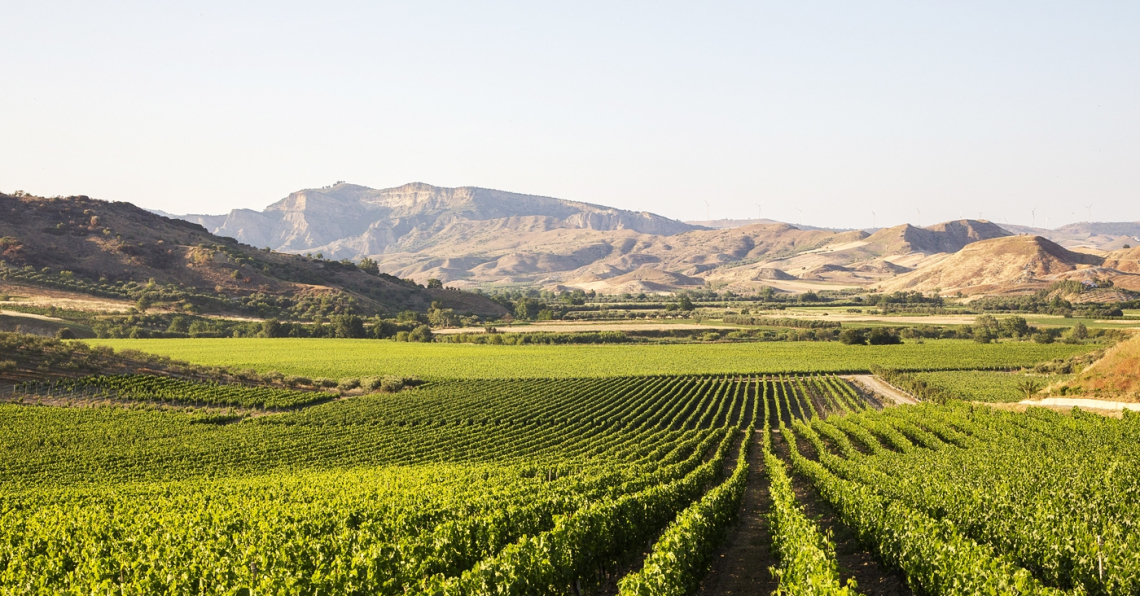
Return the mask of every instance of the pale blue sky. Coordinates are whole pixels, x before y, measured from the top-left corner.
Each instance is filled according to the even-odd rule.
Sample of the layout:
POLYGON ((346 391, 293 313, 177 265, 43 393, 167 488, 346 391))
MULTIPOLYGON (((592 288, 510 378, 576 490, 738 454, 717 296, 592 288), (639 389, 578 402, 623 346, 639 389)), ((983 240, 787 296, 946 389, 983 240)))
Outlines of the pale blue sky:
POLYGON ((760 202, 765 217, 831 226, 865 227, 876 210, 878 224, 928 223, 965 216, 1028 224, 1035 206, 1038 225, 1083 221, 1090 202, 1093 220, 1140 220, 1140 2, 620 2, 508 3, 68 2, 0 2, 0 190, 89 195, 177 212, 223 212, 234 207, 260 208, 296 190, 345 180, 379 188, 417 180, 445 186, 474 185, 651 211, 682 219, 704 219, 706 199, 713 217, 754 217, 760 202))

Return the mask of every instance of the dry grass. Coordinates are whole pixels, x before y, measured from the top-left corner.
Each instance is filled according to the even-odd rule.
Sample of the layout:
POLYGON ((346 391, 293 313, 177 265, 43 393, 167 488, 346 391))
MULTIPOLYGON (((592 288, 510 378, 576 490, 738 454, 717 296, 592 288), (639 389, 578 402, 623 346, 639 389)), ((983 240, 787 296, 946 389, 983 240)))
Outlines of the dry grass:
POLYGON ((1117 401, 1140 402, 1140 334, 1129 340, 1118 344, 1106 352, 1105 356, 1066 384, 1069 394, 1078 394, 1086 397, 1111 398, 1117 401))

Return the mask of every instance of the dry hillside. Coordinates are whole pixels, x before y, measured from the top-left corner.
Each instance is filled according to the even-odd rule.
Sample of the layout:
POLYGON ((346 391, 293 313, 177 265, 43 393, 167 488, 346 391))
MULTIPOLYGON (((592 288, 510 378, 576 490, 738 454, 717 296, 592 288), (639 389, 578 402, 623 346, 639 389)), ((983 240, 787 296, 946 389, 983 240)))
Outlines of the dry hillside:
POLYGON ((956 253, 936 263, 899 276, 878 285, 878 289, 887 292, 904 290, 927 291, 939 290, 944 293, 962 292, 966 294, 996 293, 1036 291, 1056 281, 1070 279, 1091 281, 1108 278, 1121 287, 1132 289, 1140 280, 1140 276, 1129 274, 1106 266, 1104 257, 1071 251, 1039 236, 1014 236, 981 241, 968 245, 956 253))
POLYGON ((87 293, 113 299, 129 298, 133 301, 144 294, 157 306, 236 314, 274 314, 283 308, 295 315, 353 311, 363 315, 397 312, 406 309, 425 310, 436 299, 459 312, 499 315, 503 308, 480 296, 454 291, 428 290, 394 277, 368 274, 353 265, 267 251, 211 234, 197 224, 156 215, 128 203, 99 201, 85 196, 53 198, 0 195, 0 272, 8 284, 26 285, 30 294, 36 286, 87 293))
POLYGON ((1140 401, 1140 334, 1132 339, 1118 344, 1106 352, 1105 356, 1064 385, 1065 393, 1122 401, 1140 401))

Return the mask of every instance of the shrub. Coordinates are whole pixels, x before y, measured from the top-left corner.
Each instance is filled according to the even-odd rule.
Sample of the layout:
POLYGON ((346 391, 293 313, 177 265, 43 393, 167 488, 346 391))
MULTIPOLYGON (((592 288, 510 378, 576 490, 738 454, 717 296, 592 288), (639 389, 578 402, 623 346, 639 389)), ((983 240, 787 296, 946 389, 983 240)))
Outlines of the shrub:
POLYGON ((901 344, 901 340, 898 334, 892 329, 881 327, 873 329, 868 336, 867 341, 872 345, 892 345, 901 344))
POLYGON ((389 393, 394 393, 402 390, 405 386, 405 379, 397 377, 387 376, 381 380, 378 387, 381 391, 389 393))
POLYGON ((407 341, 422 342, 431 342, 433 339, 433 335, 429 326, 425 325, 421 325, 416 327, 413 331, 409 333, 407 341))
POLYGON ((313 385, 312 380, 307 377, 301 376, 289 376, 284 379, 285 384, 291 387, 304 386, 309 386, 313 385))
POLYGON ((864 329, 846 328, 841 331, 838 338, 841 343, 849 345, 865 345, 867 341, 866 333, 864 329))

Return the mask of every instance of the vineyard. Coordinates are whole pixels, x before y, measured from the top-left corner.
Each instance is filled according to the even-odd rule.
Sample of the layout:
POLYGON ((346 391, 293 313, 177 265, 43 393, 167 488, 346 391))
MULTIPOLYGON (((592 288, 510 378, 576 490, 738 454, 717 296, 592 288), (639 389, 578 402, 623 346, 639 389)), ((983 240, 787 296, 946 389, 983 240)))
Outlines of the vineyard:
POLYGON ((230 338, 213 339, 91 340, 89 344, 111 346, 117 351, 133 349, 202 365, 250 368, 262 373, 277 371, 290 375, 339 378, 372 375, 404 375, 427 379, 571 378, 671 374, 764 374, 865 372, 876 366, 899 370, 1010 370, 1095 350, 1096 345, 1042 344, 1023 342, 980 344, 965 340, 932 340, 885 346, 850 346, 835 342, 785 342, 706 344, 581 345, 543 345, 507 346, 437 343, 424 344, 343 339, 281 339, 230 338))
POLYGON ((416 389, 318 403, 324 394, 210 385, 143 376, 77 378, 53 389, 163 402, 215 401, 288 408, 251 418, 210 416, 162 408, 0 406, 0 594, 561 594, 684 595, 697 593, 744 514, 762 516, 764 556, 751 564, 770 569, 774 588, 785 594, 874 594, 877 587, 851 575, 850 547, 818 518, 822 506, 857 537, 856 549, 875 559, 874 573, 900 575, 915 594, 1134 594, 1140 591, 1140 470, 1132 454, 1140 436, 1140 421, 1036 410, 1019 415, 960 403, 877 408, 837 375, 755 374, 437 381, 416 389), (748 508, 742 504, 751 486, 766 486, 765 497, 748 508))
POLYGON ((57 397, 78 400, 120 400, 136 402, 202 406, 235 406, 247 408, 289 408, 317 403, 333 399, 336 395, 331 393, 298 391, 265 387, 187 381, 165 376, 131 374, 127 375, 100 375, 44 381, 28 381, 16 385, 12 391, 17 400, 28 401, 57 397))
POLYGON ((988 371, 938 371, 917 373, 913 376, 934 389, 971 401, 983 401, 991 403, 1020 401, 1027 398, 1026 389, 1036 391, 1056 383, 1060 383, 1070 379, 1072 375, 1051 374, 1053 375, 1022 374, 988 371))

